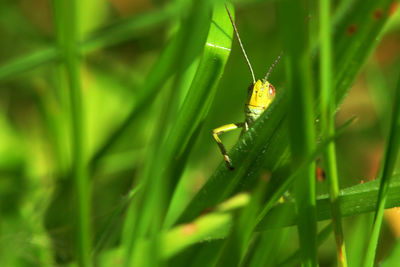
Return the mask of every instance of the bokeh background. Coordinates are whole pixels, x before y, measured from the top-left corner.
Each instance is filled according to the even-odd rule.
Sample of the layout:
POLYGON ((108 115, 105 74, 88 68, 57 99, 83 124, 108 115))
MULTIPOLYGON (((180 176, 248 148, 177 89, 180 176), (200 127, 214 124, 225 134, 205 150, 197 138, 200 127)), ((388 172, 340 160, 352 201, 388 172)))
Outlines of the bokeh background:
MULTIPOLYGON (((66 81, 58 62, 52 55, 55 38, 51 2, 47 0, 1 0, 0 5, 0 226, 0 266, 38 266, 68 263, 72 256, 71 239, 72 190, 68 174, 71 164, 69 99, 62 92, 66 81), (37 56, 37 61, 22 61, 28 56, 37 56)), ((177 28, 181 12, 173 1, 153 0, 84 0, 80 9, 80 33, 83 40, 92 40, 85 44, 81 71, 88 154, 88 160, 92 159, 117 127, 126 119, 132 107, 140 96, 142 87, 151 68, 177 28), (100 47, 96 42, 98 36, 103 36, 122 25, 126 26, 124 34, 113 33, 100 47)), ((354 115, 358 118, 337 140, 338 165, 341 188, 373 180, 377 175, 389 126, 389 118, 396 80, 400 67, 400 12, 395 11, 377 48, 366 63, 337 114, 337 124, 341 125, 354 115)), ((167 96, 161 87, 142 108, 127 131, 98 160, 92 175, 93 225, 95 238, 112 214, 121 206, 133 183, 142 174, 154 131, 163 131, 156 126, 162 118, 161 107, 167 96)), ((223 160, 211 136, 211 130, 224 124, 243 121, 244 102, 251 77, 241 53, 238 43, 234 40, 232 51, 209 113, 191 152, 183 175, 178 206, 184 206, 223 160)), ((235 1, 237 27, 257 77, 263 77, 282 49, 276 17, 274 1, 235 1)), ((365 249, 366 239, 356 232, 368 226, 370 214, 344 219, 345 237, 349 235, 348 256, 360 254, 350 252, 365 249)), ((386 229, 382 238, 387 240, 378 252, 382 258, 400 234, 400 211, 394 209, 386 211, 386 229)), ((115 246, 119 242, 118 231, 122 218, 113 220, 112 231, 99 242, 98 251, 115 246)), ((330 266, 336 256, 333 238, 321 247, 321 266, 330 266)), ((278 92, 285 87, 283 64, 278 64, 269 79, 278 92)), ((240 131, 221 136, 229 148, 237 141, 240 131)), ((317 34, 317 15, 310 13, 309 22, 317 34)), ((298 238, 294 228, 288 230, 287 240, 298 238)), ((318 182, 318 191, 324 194, 326 185, 324 180, 318 182)), ((166 85, 171 86, 171 80, 165 80, 166 85)))

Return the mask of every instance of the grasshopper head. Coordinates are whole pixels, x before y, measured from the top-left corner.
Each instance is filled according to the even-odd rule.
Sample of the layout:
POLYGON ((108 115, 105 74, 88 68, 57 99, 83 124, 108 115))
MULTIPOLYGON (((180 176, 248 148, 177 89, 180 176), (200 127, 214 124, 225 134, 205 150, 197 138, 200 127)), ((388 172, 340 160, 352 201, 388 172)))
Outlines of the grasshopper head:
POLYGON ((265 110, 272 102, 275 97, 275 90, 274 86, 267 81, 263 82, 259 80, 254 84, 250 85, 250 86, 248 90, 247 105, 265 110))

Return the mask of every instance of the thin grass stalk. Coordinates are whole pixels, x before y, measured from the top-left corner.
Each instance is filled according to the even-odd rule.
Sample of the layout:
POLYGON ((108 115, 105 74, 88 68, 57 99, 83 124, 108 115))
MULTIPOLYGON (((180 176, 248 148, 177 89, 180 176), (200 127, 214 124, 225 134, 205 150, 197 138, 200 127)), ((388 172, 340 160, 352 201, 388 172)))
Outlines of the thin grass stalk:
POLYGON ((400 142, 400 77, 396 89, 392 113, 390 130, 382 165, 382 172, 379 191, 378 198, 371 237, 369 243, 365 260, 364 267, 372 267, 374 264, 376 251, 381 227, 382 225, 383 216, 389 188, 391 178, 395 165, 398 154, 400 142))
POLYGON ((74 181, 74 185, 77 199, 76 204, 76 244, 78 261, 80 266, 91 266, 90 251, 90 190, 85 158, 85 131, 80 70, 79 50, 77 44, 79 40, 77 11, 78 3, 74 0, 53 0, 55 21, 59 32, 57 33, 59 45, 61 50, 69 83, 71 108, 72 126, 71 138, 72 142, 72 178, 74 181))
MULTIPOLYGON (((333 74, 332 63, 332 50, 331 27, 331 16, 330 14, 331 0, 321 0, 319 6, 320 34, 320 76, 321 116, 320 118, 322 131, 322 135, 325 137, 335 134, 334 123, 334 104, 333 83, 332 72, 333 74)), ((328 144, 328 146, 324 154, 326 165, 326 171, 329 188, 332 215, 332 219, 336 242, 338 261, 339 265, 345 267, 347 266, 347 261, 345 249, 339 204, 339 185, 337 167, 335 145, 334 141, 328 144)))
MULTIPOLYGON (((289 131, 290 145, 292 153, 292 164, 294 168, 297 163, 301 162, 305 159, 314 151, 315 144, 314 121, 312 88, 309 25, 306 19, 308 15, 309 5, 308 1, 292 1, 286 0, 279 2, 278 13, 282 27, 286 68, 286 77, 288 86, 289 112, 289 131)), ((315 183, 315 163, 310 163, 297 175, 293 185, 293 192, 295 200, 301 256, 303 266, 318 266, 317 253, 317 229, 316 216, 315 183)))

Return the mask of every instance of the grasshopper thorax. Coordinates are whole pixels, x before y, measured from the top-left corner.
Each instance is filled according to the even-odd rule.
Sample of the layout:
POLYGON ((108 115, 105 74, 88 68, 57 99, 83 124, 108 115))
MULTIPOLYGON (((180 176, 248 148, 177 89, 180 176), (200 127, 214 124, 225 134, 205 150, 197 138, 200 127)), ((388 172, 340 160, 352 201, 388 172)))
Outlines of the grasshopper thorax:
POLYGON ((248 90, 248 94, 247 99, 245 106, 245 111, 246 123, 250 126, 268 107, 272 102, 275 97, 275 87, 267 81, 256 80, 258 81, 254 84, 251 84, 248 90))

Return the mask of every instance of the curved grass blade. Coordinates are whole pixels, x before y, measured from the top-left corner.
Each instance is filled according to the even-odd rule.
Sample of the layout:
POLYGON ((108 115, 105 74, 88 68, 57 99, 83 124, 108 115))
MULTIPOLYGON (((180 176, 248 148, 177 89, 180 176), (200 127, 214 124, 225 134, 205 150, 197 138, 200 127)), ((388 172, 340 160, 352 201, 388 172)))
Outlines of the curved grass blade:
POLYGON ((179 178, 179 175, 175 175, 181 167, 184 156, 188 154, 191 148, 190 144, 193 142, 204 120, 207 115, 218 85, 230 53, 233 31, 229 19, 226 15, 224 6, 221 2, 217 1, 214 5, 210 28, 198 68, 189 90, 177 117, 171 127, 171 131, 165 142, 166 146, 166 157, 168 161, 164 163, 166 169, 166 180, 168 181, 167 190, 167 200, 171 197, 179 178))
MULTIPOLYGON (((374 211, 377 205, 379 186, 379 180, 375 180, 370 182, 365 183, 346 188, 340 191, 340 209, 342 217, 346 217, 374 211)), ((264 216, 257 226, 257 231, 261 231, 277 227, 284 227, 294 225, 296 224, 296 219, 294 215, 294 204, 291 202, 284 202, 286 203, 278 204, 272 208, 268 214, 268 216, 264 216), (270 219, 279 215, 275 213, 280 213, 283 212, 287 212, 288 216, 286 217, 278 224, 270 219)), ((394 175, 391 180, 385 208, 391 208, 400 206, 400 201, 398 197, 400 193, 400 175, 394 175)), ((330 206, 329 196, 326 194, 317 197, 317 217, 318 221, 330 219, 332 216, 330 206)))
POLYGON ((400 144, 400 75, 399 79, 394 100, 391 122, 390 132, 387 140, 386 149, 382 165, 382 173, 380 181, 380 185, 378 199, 371 237, 368 247, 366 257, 364 264, 365 267, 374 265, 376 250, 382 223, 385 206, 389 189, 390 182, 397 158, 400 144))
MULTIPOLYGON (((134 241, 146 235, 151 237, 150 243, 151 251, 158 245, 157 234, 159 233, 162 221, 165 215, 168 203, 179 177, 171 174, 180 168, 182 157, 190 150, 189 141, 196 137, 196 133, 207 113, 221 75, 229 55, 232 38, 232 31, 228 17, 221 15, 225 10, 223 4, 217 2, 211 10, 212 4, 206 0, 195 4, 192 11, 194 16, 201 16, 207 18, 207 24, 201 23, 205 26, 210 26, 207 39, 203 44, 203 53, 196 73, 177 118, 166 116, 171 119, 170 128, 171 130, 152 155, 145 170, 142 180, 145 189, 141 193, 141 199, 132 204, 128 214, 125 235, 128 261, 132 250, 137 251, 134 247, 134 241), (138 213, 141 219, 135 219, 138 213)), ((151 252, 152 258, 144 256, 145 261, 155 259, 155 254, 151 252)), ((151 265, 156 262, 147 263, 151 265)))

